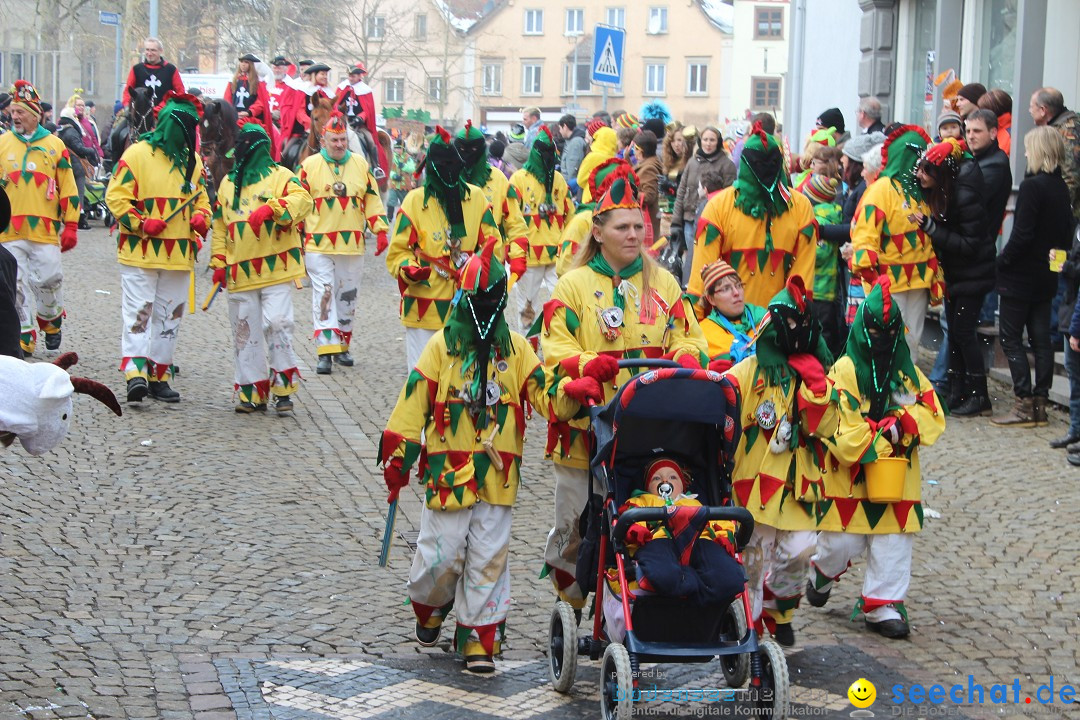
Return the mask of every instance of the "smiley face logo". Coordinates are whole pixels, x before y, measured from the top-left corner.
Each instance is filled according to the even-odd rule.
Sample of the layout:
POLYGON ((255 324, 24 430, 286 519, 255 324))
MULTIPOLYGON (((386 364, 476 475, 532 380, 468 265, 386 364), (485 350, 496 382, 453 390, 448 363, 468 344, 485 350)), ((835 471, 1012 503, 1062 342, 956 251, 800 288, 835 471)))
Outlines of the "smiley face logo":
POLYGON ((871 682, 864 678, 860 678, 848 688, 848 697, 853 706, 857 708, 864 709, 870 707, 876 699, 876 688, 871 682))

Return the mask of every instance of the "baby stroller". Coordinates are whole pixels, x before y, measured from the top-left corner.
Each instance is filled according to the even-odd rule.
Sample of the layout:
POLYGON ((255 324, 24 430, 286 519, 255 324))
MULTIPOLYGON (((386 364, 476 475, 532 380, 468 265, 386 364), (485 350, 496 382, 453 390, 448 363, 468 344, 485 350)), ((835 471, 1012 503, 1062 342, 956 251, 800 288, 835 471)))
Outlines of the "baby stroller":
POLYGON ((579 637, 574 608, 563 600, 556 603, 549 625, 549 675, 556 691, 568 693, 574 683, 578 655, 601 661, 601 710, 604 719, 629 719, 638 688, 639 663, 704 663, 718 657, 729 688, 741 688, 750 678, 750 690, 733 692, 731 700, 748 694, 754 715, 781 718, 787 715, 789 686, 787 664, 781 648, 771 640, 761 641, 746 620, 750 613, 746 588, 727 606, 695 606, 684 598, 660 596, 637 588, 636 562, 629 556, 625 543, 626 532, 635 522, 664 521, 673 507, 635 507, 618 513, 650 461, 661 455, 678 458, 694 478, 693 487, 711 520, 736 521, 735 547, 740 553, 753 534, 753 517, 747 510, 730 506, 730 472, 740 427, 736 393, 728 381, 713 371, 684 369, 666 360, 621 360, 619 366, 653 368, 625 384, 606 407, 591 407, 592 424, 589 503, 582 517, 582 536, 577 569, 577 582, 586 592, 595 591, 592 633, 579 637), (594 494, 594 483, 605 490, 605 497, 594 494))
POLYGON ((105 200, 106 187, 109 181, 109 175, 100 179, 87 176, 85 183, 84 197, 85 203, 85 211, 87 220, 101 220, 106 227, 113 225, 113 219, 105 200))

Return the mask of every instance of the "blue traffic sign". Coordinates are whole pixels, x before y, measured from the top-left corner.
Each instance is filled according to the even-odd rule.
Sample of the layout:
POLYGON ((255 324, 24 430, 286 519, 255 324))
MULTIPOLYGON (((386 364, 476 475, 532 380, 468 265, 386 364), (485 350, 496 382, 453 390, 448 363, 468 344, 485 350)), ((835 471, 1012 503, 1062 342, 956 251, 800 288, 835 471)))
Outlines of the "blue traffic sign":
POLYGON ((622 81, 625 41, 625 30, 619 28, 603 25, 597 25, 594 37, 591 78, 593 83, 620 86, 622 81))
POLYGON ((119 26, 121 17, 120 13, 113 12, 99 11, 99 20, 100 24, 111 26, 119 26))

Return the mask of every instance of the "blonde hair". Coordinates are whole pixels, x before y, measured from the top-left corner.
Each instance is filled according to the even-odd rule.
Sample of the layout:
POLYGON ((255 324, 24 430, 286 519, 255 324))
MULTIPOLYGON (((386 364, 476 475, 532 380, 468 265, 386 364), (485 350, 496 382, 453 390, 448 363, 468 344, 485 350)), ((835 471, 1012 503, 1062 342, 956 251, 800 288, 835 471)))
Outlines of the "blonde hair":
MULTIPOLYGON (((601 247, 595 233, 591 231, 586 241, 581 244, 571 262, 571 270, 585 266, 600 252, 601 247)), ((654 258, 645 251, 643 236, 641 249, 639 253, 643 261, 642 272, 642 298, 647 297, 650 293, 652 274, 660 269, 654 258)), ((592 229, 602 229, 611 216, 611 212, 606 212, 593 217, 592 229)), ((642 216, 644 223, 644 214, 642 216)))
POLYGON ((1041 172, 1052 173, 1063 167, 1066 154, 1064 142, 1059 132, 1051 126, 1038 126, 1024 135, 1024 147, 1028 162, 1028 169, 1032 174, 1041 172))
POLYGON ((69 108, 74 109, 77 101, 82 98, 82 90, 76 90, 72 96, 68 100, 64 108, 69 108))
POLYGON ((663 139, 662 152, 663 171, 668 177, 672 178, 682 172, 694 152, 694 144, 686 138, 683 133, 684 129, 682 125, 676 122, 673 127, 668 130, 663 139), (681 156, 676 153, 673 146, 675 136, 683 137, 684 149, 681 156))

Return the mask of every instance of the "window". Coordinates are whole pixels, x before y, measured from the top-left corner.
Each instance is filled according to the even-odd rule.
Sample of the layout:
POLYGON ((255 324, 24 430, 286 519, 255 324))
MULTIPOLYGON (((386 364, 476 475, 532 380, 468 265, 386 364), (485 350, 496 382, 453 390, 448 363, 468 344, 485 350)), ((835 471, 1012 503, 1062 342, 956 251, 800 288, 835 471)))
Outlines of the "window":
POLYGON ((753 77, 752 82, 753 93, 752 91, 751 109, 757 111, 776 110, 780 106, 781 78, 773 78, 753 77))
POLYGON ((498 96, 502 95, 502 83, 503 67, 501 63, 484 63, 482 66, 483 79, 482 94, 488 96, 498 96))
POLYGON ((542 92, 542 60, 523 61, 522 95, 540 95, 542 92))
POLYGON ((562 90, 563 95, 571 95, 575 93, 587 93, 591 91, 591 61, 578 59, 575 72, 575 65, 572 60, 564 63, 564 67, 562 90))
POLYGON ((584 13, 583 9, 568 9, 566 12, 566 21, 565 34, 568 36, 574 36, 584 34, 584 13))
POLYGON ((704 61, 692 60, 688 62, 687 71, 687 95, 706 95, 708 91, 708 64, 704 61))
POLYGON ((608 7, 605 12, 606 24, 615 27, 625 29, 625 9, 621 7, 608 7))
POLYGON ((381 40, 385 38, 386 28, 386 20, 384 16, 378 15, 369 15, 366 20, 366 35, 368 39, 377 40, 381 40))
POLYGON ((445 93, 445 78, 441 77, 427 77, 427 94, 429 102, 440 103, 444 101, 445 93))
POLYGON ((525 12, 525 21, 524 34, 529 35, 542 35, 544 31, 543 28, 543 9, 527 9, 525 12))
POLYGON ((9 54, 10 58, 10 76, 12 79, 12 83, 17 79, 25 78, 24 74, 26 69, 25 58, 25 54, 13 52, 9 54))
POLYGON ((427 15, 422 13, 414 16, 414 38, 422 40, 427 38, 427 15))
POLYGON ((649 18, 647 28, 648 34, 666 34, 668 31, 668 11, 667 7, 650 7, 649 12, 649 18))
POLYGON ((404 95, 405 83, 404 78, 386 78, 383 80, 384 90, 384 96, 383 100, 384 104, 402 104, 404 101, 404 95))
POLYGON ((646 63, 645 95, 662 95, 666 94, 666 64, 662 63, 646 63))
POLYGON ((764 39, 766 40, 783 38, 783 8, 759 7, 755 7, 755 32, 754 39, 764 39))
POLYGON ((82 87, 85 94, 92 95, 96 93, 95 87, 96 69, 96 61, 88 61, 83 64, 82 81, 82 87))

